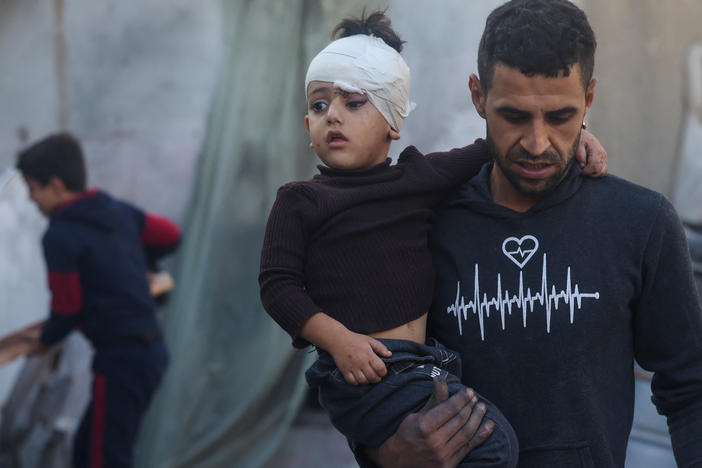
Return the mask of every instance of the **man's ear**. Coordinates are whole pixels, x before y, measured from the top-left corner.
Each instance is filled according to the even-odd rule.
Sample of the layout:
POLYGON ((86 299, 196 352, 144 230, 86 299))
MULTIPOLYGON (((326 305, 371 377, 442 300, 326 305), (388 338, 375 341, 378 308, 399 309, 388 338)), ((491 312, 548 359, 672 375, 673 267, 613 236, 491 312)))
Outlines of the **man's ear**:
POLYGON ((586 112, 588 111, 591 106, 594 100, 595 92, 595 87, 598 82, 598 78, 594 77, 593 77, 588 85, 587 89, 586 90, 586 112))
POLYGON ((388 132, 388 135, 391 140, 398 140, 400 139, 400 135, 399 132, 396 131, 391 128, 390 128, 388 132))
POLYGON ((479 79, 475 74, 471 74, 469 80, 468 86, 471 94, 471 98, 475 108, 478 113, 482 118, 486 119, 485 108, 485 93, 483 92, 482 85, 479 79))

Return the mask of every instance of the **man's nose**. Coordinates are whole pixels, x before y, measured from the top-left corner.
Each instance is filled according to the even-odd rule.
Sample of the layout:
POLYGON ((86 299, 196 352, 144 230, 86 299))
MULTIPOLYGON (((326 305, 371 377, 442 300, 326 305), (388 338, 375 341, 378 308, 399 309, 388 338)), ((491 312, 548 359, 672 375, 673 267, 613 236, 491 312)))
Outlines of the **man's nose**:
POLYGON ((533 155, 539 155, 545 152, 550 146, 549 134, 547 125, 541 119, 534 119, 530 127, 526 131, 520 143, 524 149, 533 155))

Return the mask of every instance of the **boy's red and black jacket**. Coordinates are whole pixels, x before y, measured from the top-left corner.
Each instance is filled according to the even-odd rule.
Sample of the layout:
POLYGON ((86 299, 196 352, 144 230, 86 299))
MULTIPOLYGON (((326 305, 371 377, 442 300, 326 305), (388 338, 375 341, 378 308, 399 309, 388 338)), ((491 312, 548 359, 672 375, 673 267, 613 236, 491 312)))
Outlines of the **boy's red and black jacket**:
POLYGON ((154 305, 146 275, 148 266, 175 249, 180 241, 180 229, 166 218, 147 213, 127 203, 115 199, 104 192, 92 189, 85 192, 56 208, 50 217, 49 226, 42 239, 51 296, 51 313, 42 330, 41 341, 44 345, 51 345, 63 339, 70 331, 79 326, 97 350, 112 343, 158 331, 154 305))

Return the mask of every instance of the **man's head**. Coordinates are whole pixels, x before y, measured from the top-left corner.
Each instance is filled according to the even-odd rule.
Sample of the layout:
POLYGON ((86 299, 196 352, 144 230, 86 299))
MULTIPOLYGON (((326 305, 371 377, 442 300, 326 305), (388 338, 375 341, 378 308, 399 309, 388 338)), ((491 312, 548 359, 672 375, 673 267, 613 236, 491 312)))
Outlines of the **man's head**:
POLYGON ((62 203, 76 194, 84 191, 86 186, 86 174, 82 150, 79 141, 69 133, 57 133, 44 138, 21 151, 18 155, 16 165, 28 184, 31 199, 36 203, 42 213, 48 216, 58 204, 62 203))
POLYGON ((493 10, 486 20, 486 25, 480 42, 478 54, 478 68, 480 80, 486 93, 491 87, 495 66, 499 63, 518 70, 528 76, 541 75, 549 77, 568 76, 573 66, 579 64, 583 87, 587 88, 593 75, 596 39, 584 12, 568 0, 512 0, 493 10))
POLYGON ((381 12, 376 12, 366 17, 345 19, 334 30, 340 37, 315 56, 308 69, 305 81, 308 108, 305 123, 311 139, 311 145, 321 160, 329 166, 341 169, 364 169, 385 161, 391 140, 398 139, 401 126, 412 107, 409 99, 410 79, 409 68, 401 56, 402 42, 391 27, 389 19, 381 12))
POLYGON ((472 74, 469 84, 474 105, 487 124, 487 139, 496 162, 491 175, 491 188, 495 201, 519 210, 527 209, 558 185, 571 166, 579 141, 582 121, 594 98, 596 79, 592 79, 595 44, 594 35, 583 12, 566 0, 513 0, 499 7, 489 15, 480 45, 478 63, 480 79, 472 74))

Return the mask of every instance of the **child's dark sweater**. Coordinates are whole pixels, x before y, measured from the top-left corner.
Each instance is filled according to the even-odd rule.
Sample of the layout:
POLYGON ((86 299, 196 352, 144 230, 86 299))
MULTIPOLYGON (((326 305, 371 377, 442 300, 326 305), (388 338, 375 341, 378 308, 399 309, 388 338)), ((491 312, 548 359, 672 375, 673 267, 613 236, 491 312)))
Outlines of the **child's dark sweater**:
POLYGON ((323 312, 342 323, 352 331, 365 334, 391 329, 415 319, 428 312, 432 299, 434 272, 427 237, 437 205, 450 190, 477 173, 481 164, 490 159, 485 142, 479 140, 476 144, 447 153, 423 156, 415 147, 409 147, 402 152, 395 166, 388 161, 367 170, 355 171, 337 170, 320 166, 320 173, 311 180, 290 183, 280 188, 269 217, 263 246, 259 279, 262 302, 267 311, 292 337, 296 348, 309 344, 298 335, 303 325, 316 312, 323 312))
POLYGON ((97 190, 89 190, 54 210, 42 242, 48 270, 51 299, 51 313, 43 328, 40 340, 44 345, 53 345, 78 326, 98 351, 113 345, 119 346, 121 341, 150 336, 158 331, 154 303, 150 293, 146 274, 148 265, 175 249, 180 239, 180 232, 176 225, 164 218, 149 214, 97 190))

